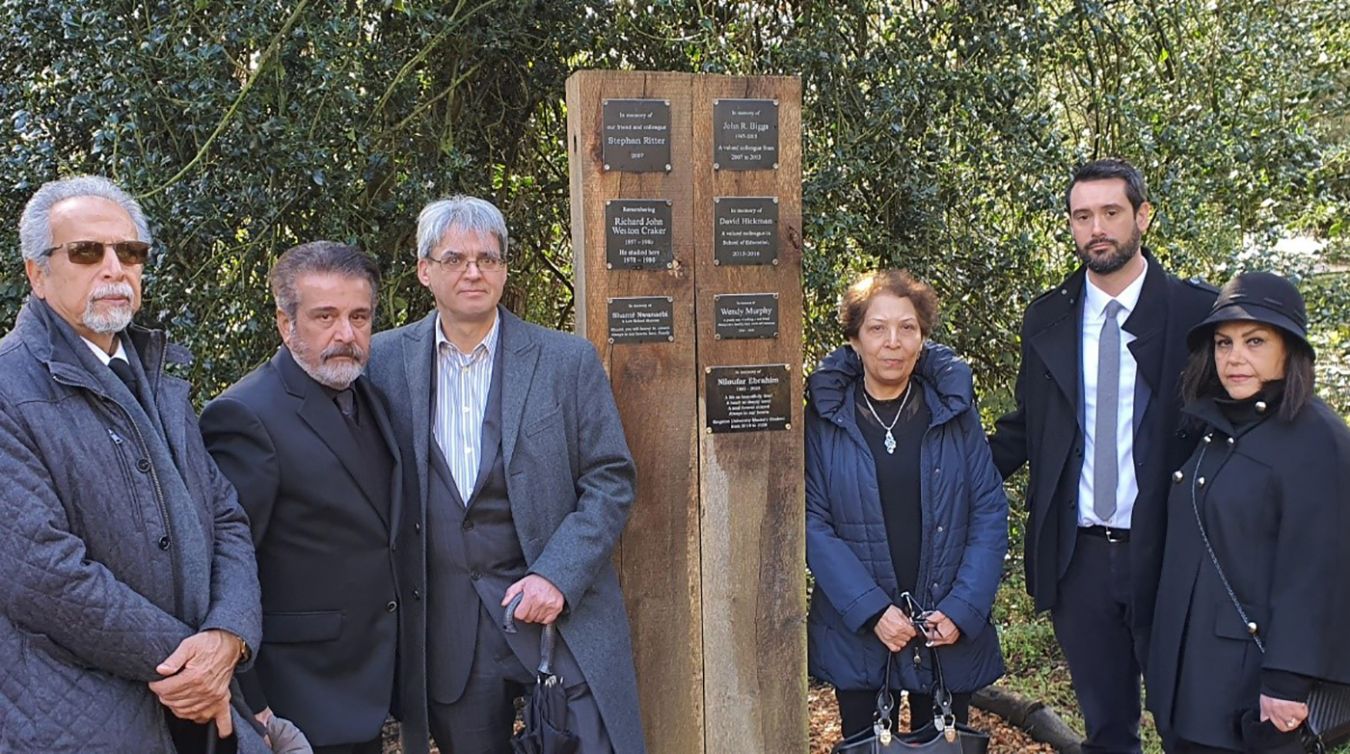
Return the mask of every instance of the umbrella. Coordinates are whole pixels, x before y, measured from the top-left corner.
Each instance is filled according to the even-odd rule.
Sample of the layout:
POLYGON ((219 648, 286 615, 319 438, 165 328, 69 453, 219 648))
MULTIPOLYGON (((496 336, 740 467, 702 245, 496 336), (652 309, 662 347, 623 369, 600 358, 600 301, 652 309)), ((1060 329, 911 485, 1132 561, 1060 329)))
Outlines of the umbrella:
MULTIPOLYGON (((557 629, 551 624, 545 624, 542 629, 539 666, 537 670, 535 686, 532 690, 524 710, 524 729, 511 739, 513 754, 575 754, 579 747, 579 738, 566 728, 567 712, 566 693, 559 678, 552 673, 551 665, 557 629)), ((516 633, 514 612, 524 595, 520 593, 506 606, 502 629, 508 633, 516 633)))

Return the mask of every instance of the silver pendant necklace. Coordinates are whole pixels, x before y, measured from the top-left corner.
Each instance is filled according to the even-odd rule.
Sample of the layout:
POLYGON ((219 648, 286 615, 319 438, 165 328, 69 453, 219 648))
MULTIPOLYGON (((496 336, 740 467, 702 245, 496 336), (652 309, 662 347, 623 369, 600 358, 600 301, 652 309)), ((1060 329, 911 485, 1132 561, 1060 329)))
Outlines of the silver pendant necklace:
POLYGON ((897 445, 892 432, 900 417, 909 399, 913 383, 912 378, 908 384, 895 417, 889 425, 881 420, 872 404, 864 385, 864 400, 869 410, 878 423, 886 430, 884 441, 884 446, 889 456, 893 454, 897 445))

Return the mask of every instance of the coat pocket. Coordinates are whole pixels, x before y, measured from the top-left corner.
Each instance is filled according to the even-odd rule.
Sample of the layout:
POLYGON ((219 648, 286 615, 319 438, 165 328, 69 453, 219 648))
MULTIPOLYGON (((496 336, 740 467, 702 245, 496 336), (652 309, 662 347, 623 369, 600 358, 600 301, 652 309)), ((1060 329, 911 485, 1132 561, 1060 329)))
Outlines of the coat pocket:
POLYGON ((343 611, 329 611, 290 612, 264 613, 262 621, 263 635, 263 642, 272 644, 318 642, 335 640, 340 636, 344 618, 343 611))
MULTIPOLYGON (((1223 604, 1215 617, 1214 631, 1215 635, 1224 638, 1247 641, 1252 641, 1252 636, 1247 625, 1243 622, 1238 613, 1231 603, 1223 604)), ((1266 611, 1247 604, 1242 604, 1243 609, 1249 620, 1255 623, 1260 631, 1264 631, 1266 611)))

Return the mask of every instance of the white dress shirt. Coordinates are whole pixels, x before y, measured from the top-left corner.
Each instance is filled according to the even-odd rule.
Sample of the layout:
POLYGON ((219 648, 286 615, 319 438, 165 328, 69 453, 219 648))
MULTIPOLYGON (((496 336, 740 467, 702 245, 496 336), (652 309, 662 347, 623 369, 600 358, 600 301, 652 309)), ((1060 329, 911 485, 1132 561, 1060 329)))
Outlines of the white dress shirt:
POLYGON ((102 363, 106 366, 115 358, 120 359, 129 363, 121 338, 115 335, 113 340, 116 344, 116 350, 111 356, 102 348, 88 339, 81 336, 81 340, 85 343, 102 363))
POLYGON ((1081 329, 1085 443, 1082 470, 1078 487, 1078 526, 1104 525, 1113 528, 1129 529, 1132 511, 1138 492, 1138 484, 1133 458, 1135 385, 1138 365, 1128 347, 1136 338, 1123 329, 1123 325, 1137 305, 1148 268, 1145 261, 1145 270, 1114 299, 1123 307, 1117 314, 1117 323, 1122 326, 1120 342, 1118 418, 1116 443, 1118 469, 1115 512, 1108 521, 1101 520, 1094 511, 1094 470, 1095 428, 1097 404, 1097 370, 1101 329, 1105 322, 1104 309, 1112 298, 1088 279, 1085 284, 1085 297, 1081 329))
POLYGON ((463 353, 444 335, 439 314, 435 329, 437 372, 433 427, 434 436, 444 456, 462 500, 467 505, 473 492, 481 460, 482 429, 487 400, 492 378, 494 356, 498 345, 500 318, 499 314, 485 338, 468 354, 463 353))

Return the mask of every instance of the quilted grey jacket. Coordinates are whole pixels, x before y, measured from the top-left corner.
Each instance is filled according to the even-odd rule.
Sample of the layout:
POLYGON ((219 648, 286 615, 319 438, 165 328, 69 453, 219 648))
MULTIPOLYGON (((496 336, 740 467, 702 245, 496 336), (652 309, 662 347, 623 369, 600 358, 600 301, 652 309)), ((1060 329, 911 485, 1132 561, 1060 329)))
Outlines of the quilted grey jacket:
MULTIPOLYGON (((32 297, 20 312, 14 329, 0 341, 0 566, 0 752, 174 752, 161 709, 146 682, 160 678, 154 668, 188 635, 210 628, 228 629, 256 648, 260 640, 259 590, 248 525, 233 490, 203 448, 185 382, 164 372, 166 361, 187 359, 186 351, 167 344, 163 333, 131 327, 121 336, 143 391, 153 394, 157 412, 149 416, 126 388, 44 301, 32 297)), ((236 711, 242 753, 266 752, 263 742, 236 711)))

